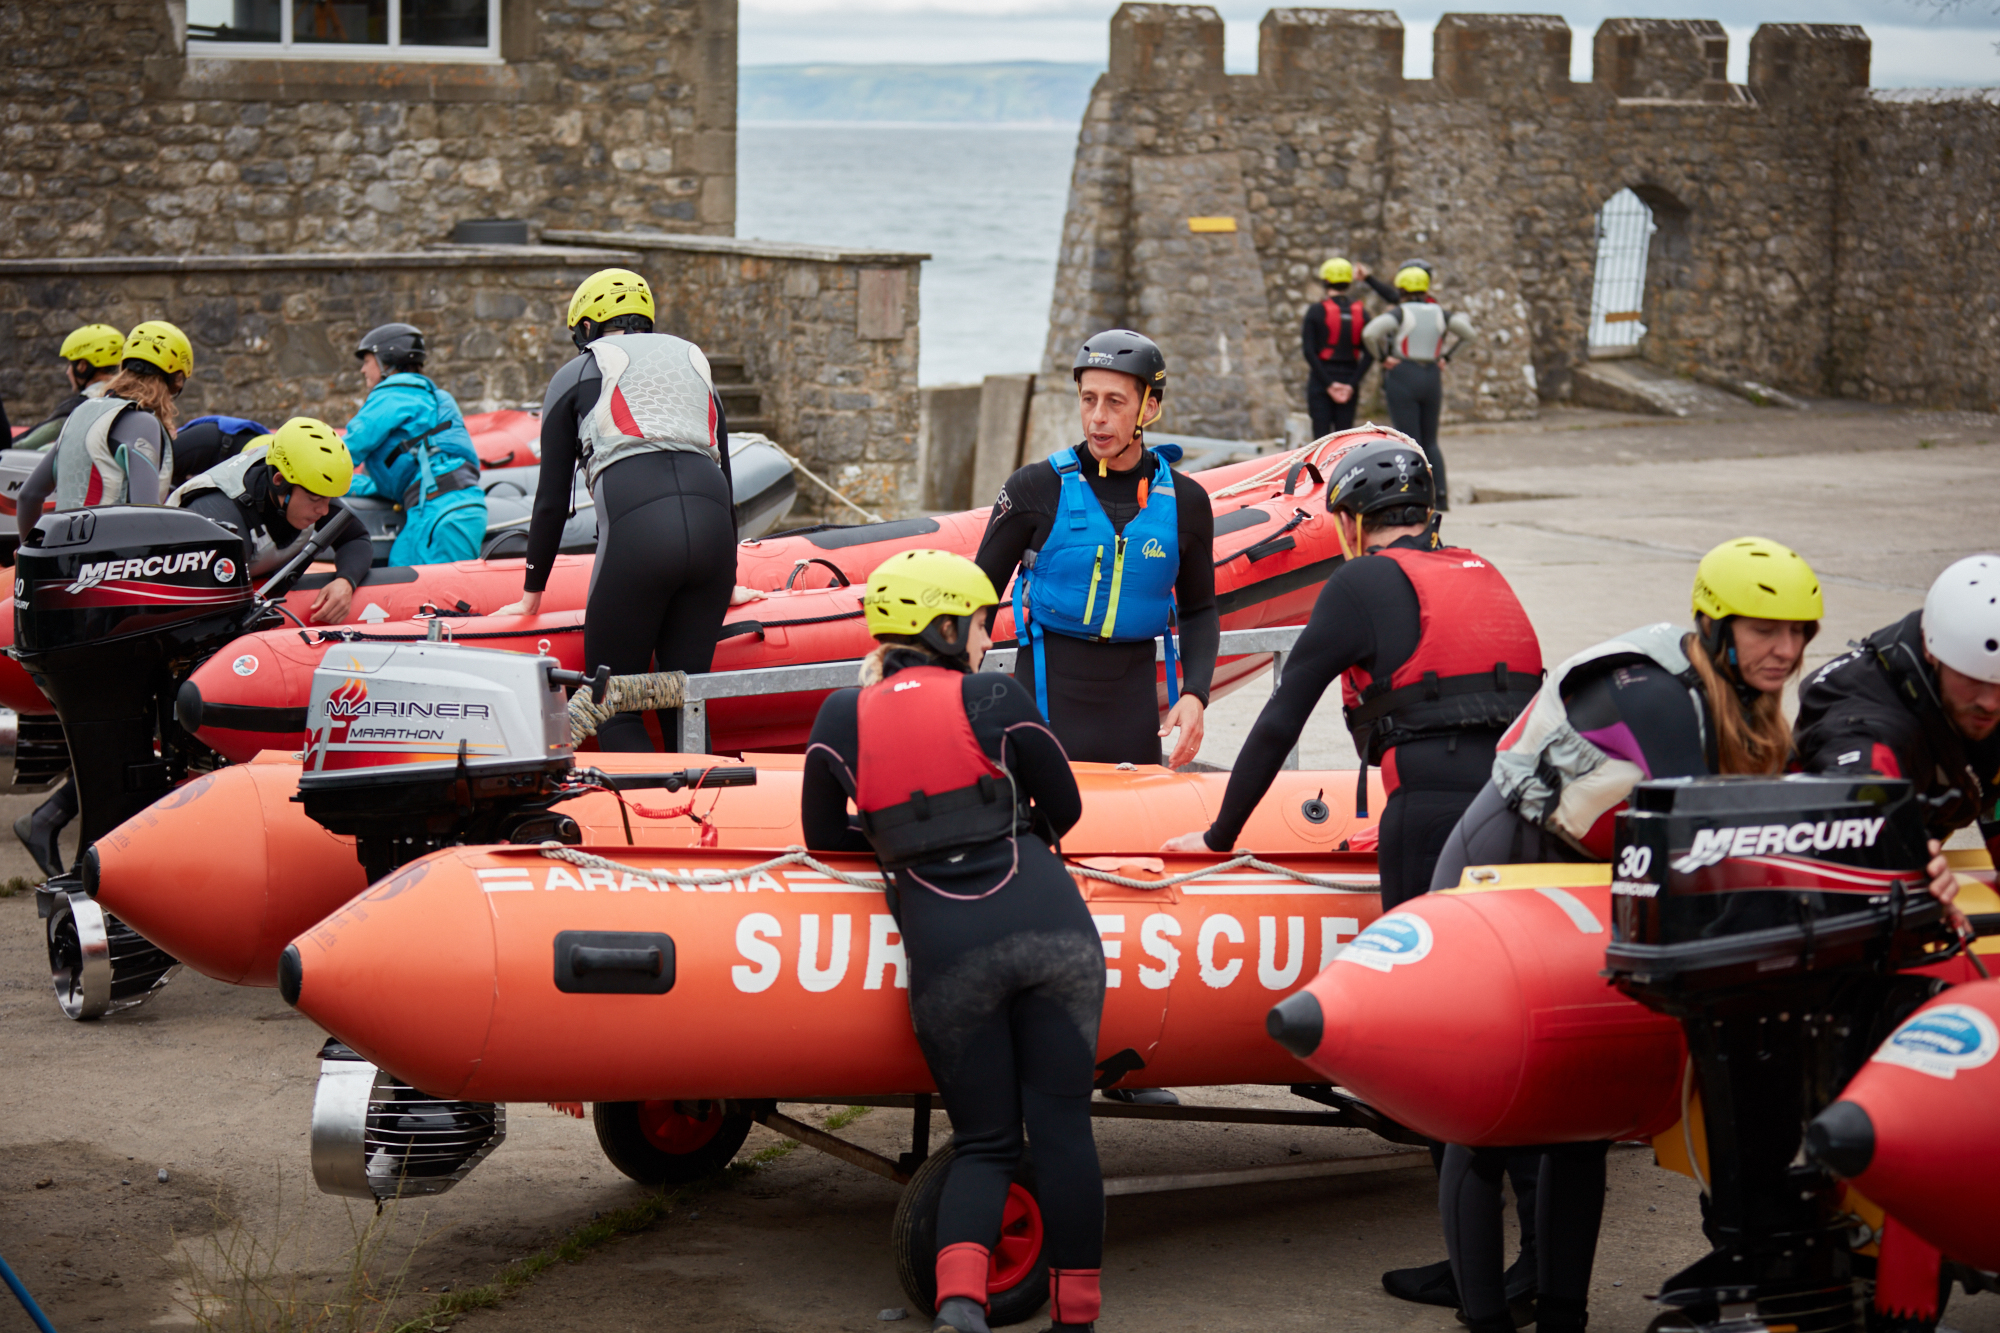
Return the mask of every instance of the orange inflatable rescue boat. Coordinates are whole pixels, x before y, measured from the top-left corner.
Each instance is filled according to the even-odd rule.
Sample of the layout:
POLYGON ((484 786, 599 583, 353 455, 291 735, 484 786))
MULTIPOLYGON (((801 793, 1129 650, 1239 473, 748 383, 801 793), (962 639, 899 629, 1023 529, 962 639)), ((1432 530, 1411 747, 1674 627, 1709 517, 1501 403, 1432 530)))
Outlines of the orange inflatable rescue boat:
POLYGON ((1526 865, 1474 868, 1471 886, 1420 896, 1377 920, 1309 984, 1270 1011, 1269 1032, 1322 1076, 1348 1088, 1386 1114, 1438 1140, 1475 1146, 1650 1137, 1679 1120, 1685 1048, 1679 1024, 1611 990, 1600 974, 1613 916, 1609 866, 1526 865))
POLYGON ((1807 1131, 1807 1149, 1813 1159, 1853 1185, 1948 1258, 1989 1273, 2000 1269, 2000 1067, 2000 981, 1988 979, 1952 987, 1905 1019, 1807 1131))

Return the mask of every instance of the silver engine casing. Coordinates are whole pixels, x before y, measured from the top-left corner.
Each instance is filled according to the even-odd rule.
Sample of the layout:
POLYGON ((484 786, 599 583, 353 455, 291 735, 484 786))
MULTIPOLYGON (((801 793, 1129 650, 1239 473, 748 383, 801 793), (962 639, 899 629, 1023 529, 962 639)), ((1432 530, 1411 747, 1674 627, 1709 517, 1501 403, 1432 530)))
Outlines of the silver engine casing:
POLYGON ((316 1087, 310 1134, 312 1168, 316 1185, 324 1193, 381 1203, 399 1198, 440 1195, 450 1189, 498 1147, 506 1137, 504 1105, 431 1098, 332 1042, 321 1057, 321 1073, 316 1087))

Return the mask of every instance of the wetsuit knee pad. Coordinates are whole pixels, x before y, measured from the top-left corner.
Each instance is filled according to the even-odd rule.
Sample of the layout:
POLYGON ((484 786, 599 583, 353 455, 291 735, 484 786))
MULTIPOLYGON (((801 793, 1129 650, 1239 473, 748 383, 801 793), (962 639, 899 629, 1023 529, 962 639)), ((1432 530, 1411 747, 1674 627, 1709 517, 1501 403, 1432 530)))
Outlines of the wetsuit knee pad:
POLYGON ((1087 1325, 1093 1323, 1101 1314, 1101 1269, 1068 1269, 1050 1268, 1051 1311, 1055 1325, 1087 1325))

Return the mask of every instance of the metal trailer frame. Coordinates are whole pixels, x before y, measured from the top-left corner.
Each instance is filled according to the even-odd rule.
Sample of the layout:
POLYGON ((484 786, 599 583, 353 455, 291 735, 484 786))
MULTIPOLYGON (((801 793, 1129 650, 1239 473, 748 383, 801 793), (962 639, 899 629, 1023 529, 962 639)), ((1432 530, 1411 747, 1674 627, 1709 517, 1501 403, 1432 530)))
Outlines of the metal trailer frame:
MULTIPOLYGON (((855 684, 860 658, 833 662, 687 675, 676 746, 681 753, 707 754, 709 734, 706 711, 709 700, 748 697, 842 688, 855 684)), ((1286 664, 1304 626, 1282 626, 1222 631, 1218 656, 1269 654, 1273 657, 1274 685, 1282 679, 1286 664)), ((1018 648, 989 649, 981 665, 982 672, 1012 672, 1018 648)), ((1299 748, 1295 744, 1282 766, 1295 771, 1300 765, 1299 748)), ((1165 661, 1164 644, 1156 641, 1156 660, 1165 661)))
MULTIPOLYGON (((1262 1108, 1138 1105, 1092 1099, 1092 1118, 1204 1123, 1274 1125, 1307 1128, 1355 1128, 1368 1130, 1401 1147, 1386 1152, 1315 1159, 1297 1163, 1105 1178, 1104 1193, 1109 1197, 1375 1173, 1431 1165, 1427 1138, 1385 1117, 1345 1091, 1329 1085, 1298 1084, 1290 1092, 1330 1108, 1324 1111, 1293 1111, 1262 1108)), ((904 1186, 929 1156, 934 1093, 819 1098, 791 1104, 911 1109, 911 1149, 894 1160, 778 1111, 776 1102, 725 1100, 719 1104, 723 1113, 742 1115, 782 1136, 904 1186)))

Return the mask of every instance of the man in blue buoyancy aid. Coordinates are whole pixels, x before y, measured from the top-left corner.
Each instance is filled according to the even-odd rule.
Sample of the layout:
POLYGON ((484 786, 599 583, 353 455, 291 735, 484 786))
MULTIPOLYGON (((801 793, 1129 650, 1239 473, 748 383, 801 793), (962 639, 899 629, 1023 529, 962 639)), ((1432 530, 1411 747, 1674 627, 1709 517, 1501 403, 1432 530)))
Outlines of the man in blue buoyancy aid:
POLYGON ((1214 592, 1213 515, 1206 490, 1170 467, 1181 456, 1177 446, 1146 447, 1142 431, 1158 417, 1166 379, 1166 361, 1154 342, 1129 330, 1110 330, 1087 340, 1074 363, 1085 441, 1014 472, 1000 492, 975 560, 999 589, 1013 580, 1012 602, 1020 647, 1015 673, 1032 691, 1071 760, 1159 764, 1163 738, 1178 731, 1168 765, 1179 768, 1198 754, 1219 642, 1219 613, 1214 592), (1154 645, 1166 638, 1168 714, 1161 723, 1154 645))
POLYGON ((428 355, 422 332, 410 324, 392 323, 373 329, 360 340, 355 353, 370 394, 345 430, 345 442, 356 464, 367 470, 355 478, 351 494, 376 496, 400 502, 405 514, 403 526, 390 552, 390 563, 399 566, 442 563, 478 558, 487 525, 486 495, 479 485, 480 462, 455 399, 420 372, 428 355))

